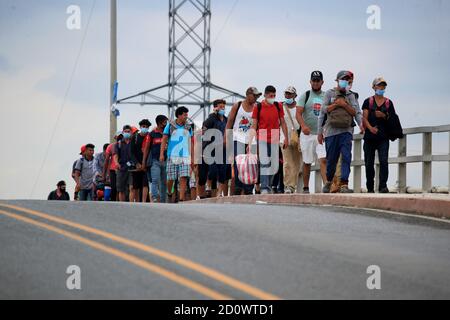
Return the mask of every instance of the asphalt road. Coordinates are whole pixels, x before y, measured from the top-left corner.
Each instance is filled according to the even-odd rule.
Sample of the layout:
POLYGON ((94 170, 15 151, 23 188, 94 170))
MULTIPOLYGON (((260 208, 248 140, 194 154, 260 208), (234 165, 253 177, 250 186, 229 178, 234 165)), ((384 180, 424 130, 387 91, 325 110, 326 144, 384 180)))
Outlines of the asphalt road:
POLYGON ((195 204, 171 205, 140 205, 105 203, 71 203, 36 201, 0 201, 0 299, 289 299, 450 299, 450 223, 362 210, 327 207, 305 207, 258 205, 217 205, 195 204), (381 290, 367 289, 367 268, 372 265, 379 266, 381 273, 381 290), (81 290, 69 290, 66 285, 68 277, 67 268, 73 265, 79 266, 81 290))

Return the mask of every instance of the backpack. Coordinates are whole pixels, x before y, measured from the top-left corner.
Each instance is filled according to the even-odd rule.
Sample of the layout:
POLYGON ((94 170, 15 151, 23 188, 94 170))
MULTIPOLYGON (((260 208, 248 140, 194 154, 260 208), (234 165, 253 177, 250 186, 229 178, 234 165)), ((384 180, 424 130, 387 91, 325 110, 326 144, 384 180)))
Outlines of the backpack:
MULTIPOLYGON (((171 121, 169 122, 170 126, 169 137, 170 138, 176 130, 178 130, 177 125, 175 121, 171 121)), ((190 124, 186 123, 185 122, 184 129, 185 131, 186 129, 189 133, 192 129, 192 126, 190 124)))
POLYGON ((75 168, 78 161, 81 160, 81 164, 80 171, 81 173, 83 169, 84 157, 81 157, 81 158, 77 160, 73 163, 72 170, 72 175, 71 175, 74 180, 75 180, 75 173, 76 169, 75 168))
MULTIPOLYGON (((355 97, 358 102, 359 99, 359 93, 355 92, 354 92, 350 90, 349 92, 353 94, 354 94, 355 97)), ((327 120, 327 116, 329 115, 325 114, 324 119, 322 123, 322 126, 325 126, 327 120)), ((305 103, 305 106, 308 100, 310 95, 310 91, 309 90, 306 94, 307 99, 305 103)), ((352 127, 356 127, 357 124, 356 124, 354 120, 352 122, 352 127)))
MULTIPOLYGON (((390 99, 386 98, 385 104, 386 108, 387 113, 388 111, 388 116, 386 120, 386 130, 387 136, 389 140, 394 141, 398 139, 402 139, 404 137, 403 130, 400 120, 398 116, 395 112, 389 112, 390 106, 391 104, 390 99)), ((375 111, 374 104, 375 106, 375 97, 373 96, 369 98, 369 111, 375 111)))
MULTIPOLYGON (((330 126, 334 128, 348 128, 352 126, 353 122, 353 116, 352 116, 343 108, 339 107, 328 114, 327 120, 330 126)), ((336 98, 340 97, 341 96, 337 96, 336 98)), ((344 98, 347 100, 345 96, 344 98)))

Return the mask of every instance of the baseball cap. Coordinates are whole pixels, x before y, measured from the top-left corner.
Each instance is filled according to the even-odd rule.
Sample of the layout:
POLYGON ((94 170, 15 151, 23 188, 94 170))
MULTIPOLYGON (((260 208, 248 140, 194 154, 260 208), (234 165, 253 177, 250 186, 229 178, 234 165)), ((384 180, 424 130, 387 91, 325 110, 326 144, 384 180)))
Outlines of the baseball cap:
POLYGON ((260 93, 256 87, 251 87, 247 89, 246 94, 247 95, 252 94, 256 96, 260 96, 262 95, 261 91, 260 93))
POLYGON ((373 84, 372 82, 373 86, 374 87, 383 83, 386 85, 387 85, 387 84, 386 80, 382 77, 376 77, 378 78, 374 79, 373 84))
POLYGON ((140 130, 138 129, 134 126, 133 126, 131 130, 132 132, 132 134, 134 134, 140 130))
POLYGON ((295 87, 291 86, 289 86, 285 91, 286 93, 297 94, 297 91, 295 87))
POLYGON ((313 71, 311 74, 311 80, 318 80, 322 81, 323 79, 323 73, 320 71, 313 71))
POLYGON ((353 73, 349 71, 343 70, 344 71, 340 71, 337 75, 336 81, 337 80, 341 80, 347 77, 350 77, 348 78, 353 79, 353 73))
POLYGON ((84 145, 81 147, 80 154, 81 156, 86 150, 86 145, 84 145))

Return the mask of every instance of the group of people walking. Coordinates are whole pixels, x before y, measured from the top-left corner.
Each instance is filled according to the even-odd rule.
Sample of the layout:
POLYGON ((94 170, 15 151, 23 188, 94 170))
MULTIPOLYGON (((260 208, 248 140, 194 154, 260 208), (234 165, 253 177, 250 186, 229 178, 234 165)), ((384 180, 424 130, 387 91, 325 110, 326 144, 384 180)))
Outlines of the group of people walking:
MULTIPOLYGON (((352 143, 355 127, 364 135, 364 154, 368 192, 375 192, 375 152, 378 151, 380 165, 379 192, 387 193, 389 142, 402 137, 402 129, 391 99, 385 97, 387 82, 380 76, 371 83, 374 95, 366 99, 360 108, 358 93, 351 91, 355 75, 350 71, 340 71, 336 77, 336 85, 327 91, 323 90, 324 78, 321 71, 312 71, 310 79, 311 89, 299 95, 295 87, 289 86, 283 92, 283 96, 277 101, 277 89, 269 84, 262 93, 255 87, 247 88, 245 99, 233 105, 229 113, 225 112, 226 100, 213 101, 213 111, 199 128, 189 118, 189 109, 180 106, 175 112, 175 117, 172 121, 163 115, 156 116, 154 128, 148 119, 142 120, 137 128, 127 124, 116 134, 114 143, 103 145, 102 152, 95 154, 95 146, 89 143, 81 148, 80 158, 73 164, 72 176, 76 183, 74 198, 81 201, 92 200, 171 203, 219 196, 282 193, 309 193, 311 166, 316 163, 320 166, 320 171, 324 186, 322 192, 352 193, 348 183, 352 158, 352 143), (238 173, 242 168, 239 162, 243 155, 257 155, 257 182, 248 184, 238 173), (303 183, 303 188, 299 190, 299 178, 303 183)), ((49 200, 62 197, 61 185, 66 185, 62 180, 56 190, 49 195, 49 200)))

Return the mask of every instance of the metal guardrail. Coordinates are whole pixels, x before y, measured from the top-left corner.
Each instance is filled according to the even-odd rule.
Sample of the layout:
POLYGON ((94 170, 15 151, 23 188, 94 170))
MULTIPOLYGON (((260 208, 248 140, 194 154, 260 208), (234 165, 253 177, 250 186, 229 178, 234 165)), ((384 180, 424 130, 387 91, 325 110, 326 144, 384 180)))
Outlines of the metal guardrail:
MULTIPOLYGON (((389 158, 389 164, 398 164, 398 188, 397 192, 402 193, 406 193, 411 190, 416 190, 407 188, 407 163, 422 163, 422 185, 420 191, 427 193, 435 191, 432 184, 432 162, 448 162, 449 169, 448 178, 448 187, 445 191, 450 192, 450 124, 440 126, 408 128, 404 130, 405 138, 397 140, 398 146, 398 157, 389 158), (447 155, 434 155, 432 151, 433 141, 433 133, 449 133, 448 141, 449 150, 447 155), (416 156, 408 156, 407 149, 408 136, 422 134, 422 155, 416 156)), ((353 174, 353 188, 357 194, 362 192, 362 168, 365 164, 362 155, 363 134, 354 134, 352 170, 353 174)), ((321 192, 322 183, 319 165, 315 165, 310 170, 315 172, 315 192, 321 192)), ((376 156, 376 187, 378 187, 379 167, 378 156, 376 156)))

